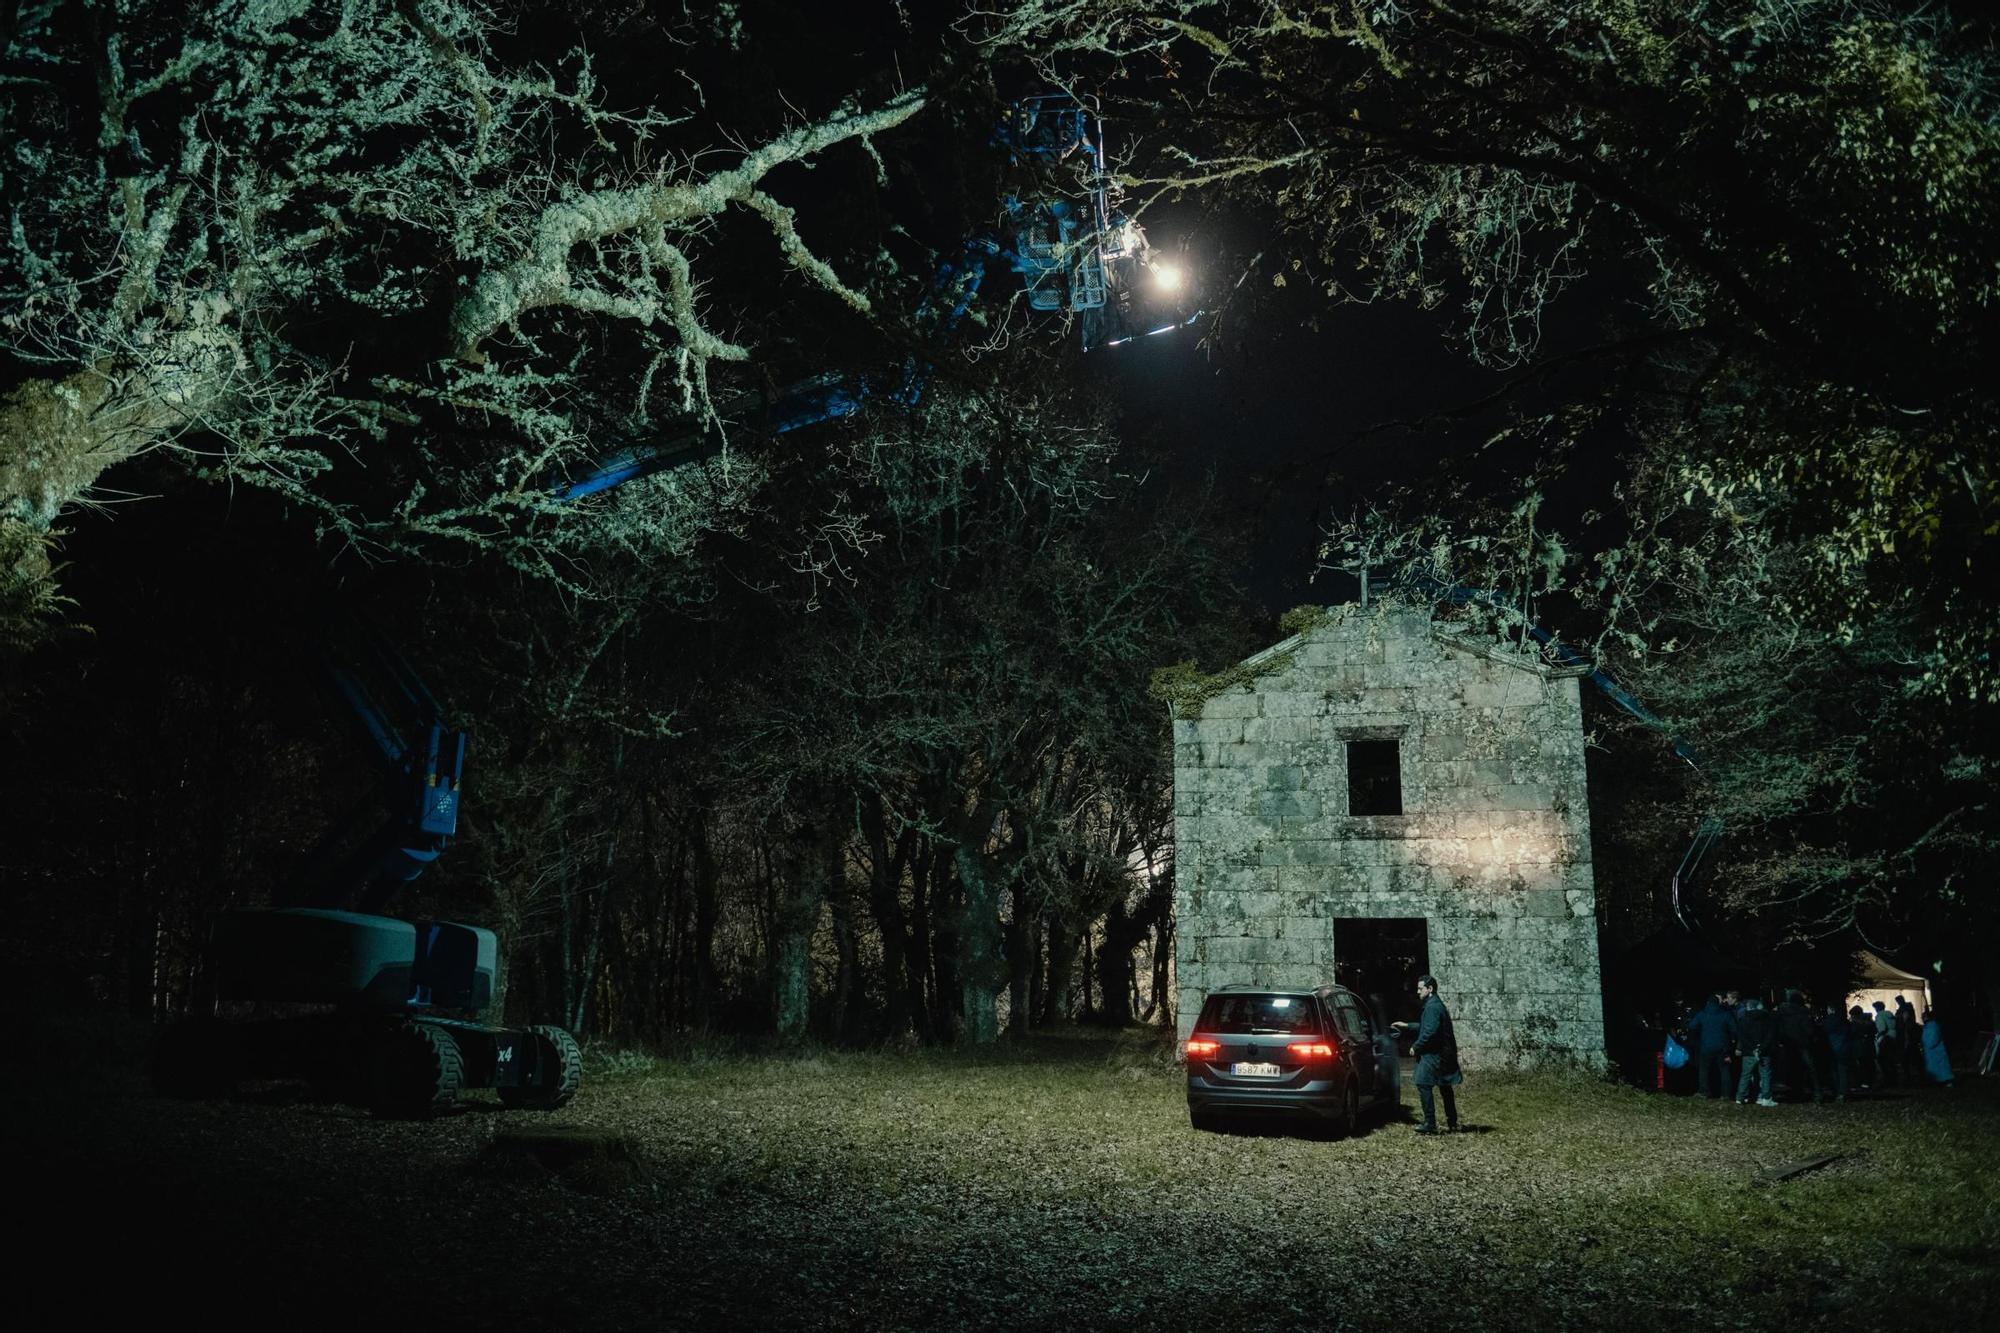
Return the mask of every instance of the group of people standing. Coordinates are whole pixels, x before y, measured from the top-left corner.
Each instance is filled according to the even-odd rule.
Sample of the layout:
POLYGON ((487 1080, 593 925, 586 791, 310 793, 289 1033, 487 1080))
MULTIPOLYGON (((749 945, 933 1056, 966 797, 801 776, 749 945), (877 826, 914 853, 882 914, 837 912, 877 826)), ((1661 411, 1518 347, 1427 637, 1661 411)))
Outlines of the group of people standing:
POLYGON ((1876 1000, 1872 1015, 1857 1005, 1842 1013, 1838 1004, 1809 1008, 1801 990, 1787 989, 1781 1002, 1768 1008, 1761 998, 1729 992, 1711 994, 1681 1025, 1687 1051, 1696 1068, 1698 1092, 1713 1100, 1730 1094, 1737 1103, 1774 1107, 1774 1076, 1818 1102, 1846 1100, 1851 1091, 1916 1082, 1925 1077, 1948 1088, 1954 1078, 1937 1021, 1927 1010, 1920 1023, 1914 1006, 1900 994, 1893 1010, 1876 1000))

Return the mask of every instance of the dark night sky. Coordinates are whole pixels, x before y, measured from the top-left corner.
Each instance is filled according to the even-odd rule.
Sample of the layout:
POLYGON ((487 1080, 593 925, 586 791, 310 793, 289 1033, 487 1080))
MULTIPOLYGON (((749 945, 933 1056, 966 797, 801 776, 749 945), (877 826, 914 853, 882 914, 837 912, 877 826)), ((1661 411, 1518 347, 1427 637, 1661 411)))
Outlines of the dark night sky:
MULTIPOLYGON (((1372 426, 1476 398, 1489 378, 1448 343, 1445 313, 1384 304, 1321 308, 1315 328, 1300 323, 1270 324, 1268 311, 1225 316, 1223 347, 1212 345, 1213 326, 1094 353, 1117 385, 1130 437, 1164 445, 1192 477, 1212 468, 1234 522, 1250 533, 1245 588, 1253 599, 1272 611, 1307 602, 1344 600, 1352 584, 1336 576, 1307 585, 1315 545, 1325 522, 1477 438, 1477 428, 1419 436, 1403 430, 1368 431, 1372 426)), ((1248 281, 1269 286, 1269 260, 1248 281)))

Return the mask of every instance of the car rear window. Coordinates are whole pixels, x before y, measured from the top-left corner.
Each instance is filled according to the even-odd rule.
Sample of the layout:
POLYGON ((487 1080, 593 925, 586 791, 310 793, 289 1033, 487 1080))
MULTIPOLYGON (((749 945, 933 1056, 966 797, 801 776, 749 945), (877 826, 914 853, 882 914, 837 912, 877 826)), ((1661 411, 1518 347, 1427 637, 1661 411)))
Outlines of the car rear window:
POLYGON ((1207 999, 1197 1026, 1201 1031, 1232 1034, 1263 1032, 1321 1034, 1321 1029, 1312 997, 1308 995, 1233 993, 1212 995, 1207 999))

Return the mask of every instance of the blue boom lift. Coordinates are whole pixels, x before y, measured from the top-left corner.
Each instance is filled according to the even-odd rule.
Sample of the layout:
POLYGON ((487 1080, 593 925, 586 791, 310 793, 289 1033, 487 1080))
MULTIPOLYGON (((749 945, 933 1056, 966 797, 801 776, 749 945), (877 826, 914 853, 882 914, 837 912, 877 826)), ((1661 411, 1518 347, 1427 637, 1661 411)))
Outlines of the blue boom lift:
MULTIPOLYGON (((469 734, 451 725, 433 694, 401 655, 371 635, 367 648, 325 668, 384 765, 379 826, 365 838, 354 836, 371 804, 336 824, 310 858, 298 891, 306 906, 229 912, 210 938, 206 1010, 164 1032, 152 1069, 157 1087, 174 1095, 223 1096, 245 1077, 302 1078, 328 1099, 356 1102, 387 1116, 426 1117, 450 1107, 464 1088, 494 1088, 508 1107, 553 1110, 574 1097, 581 1079, 581 1053, 571 1034, 554 1026, 506 1027, 479 1021, 493 996, 498 949, 492 930, 440 920, 408 921, 380 914, 395 890, 425 872, 456 834, 469 734), (222 1021, 222 1006, 249 1006, 263 1015, 249 1021, 222 1021)), ((1078 325, 1085 351, 1191 325, 1203 312, 1188 305, 1180 275, 1155 257, 1139 225, 1116 211, 1102 128, 1093 105, 1066 95, 1047 95, 1016 102, 993 140, 1045 189, 1005 198, 1001 235, 978 234, 940 268, 915 323, 937 345, 956 329, 995 264, 1019 276, 1030 310, 1065 313, 1078 325)), ((774 436, 854 414, 872 396, 915 407, 929 386, 930 366, 914 354, 893 372, 869 376, 816 375, 759 399, 731 403, 728 413, 774 436)), ((551 483, 555 498, 574 501, 711 455, 721 444, 711 431, 695 428, 669 437, 625 443, 581 474, 551 483)))
POLYGON ((206 955, 205 1012, 166 1031, 155 1057, 154 1081, 165 1092, 190 1096, 223 1096, 245 1077, 303 1079, 323 1098, 365 1105, 386 1116, 421 1118, 450 1106, 465 1088, 494 1088, 508 1108, 555 1110, 573 1097, 581 1080, 581 1052, 570 1034, 553 1026, 507 1027, 479 1021, 493 998, 498 949, 492 930, 444 920, 407 921, 380 914, 392 895, 435 862, 457 831, 469 734, 453 725, 410 664, 372 635, 352 662, 324 662, 331 683, 381 761, 380 789, 324 836, 286 898, 304 900, 305 906, 227 912, 215 925, 206 955), (377 827, 357 837, 371 812, 377 827))

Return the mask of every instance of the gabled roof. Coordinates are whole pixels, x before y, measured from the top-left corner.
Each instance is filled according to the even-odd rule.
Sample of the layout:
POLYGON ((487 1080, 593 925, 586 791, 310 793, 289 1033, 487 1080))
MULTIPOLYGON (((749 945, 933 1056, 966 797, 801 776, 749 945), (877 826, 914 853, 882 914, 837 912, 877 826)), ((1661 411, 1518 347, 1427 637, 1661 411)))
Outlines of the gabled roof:
POLYGON ((1874 987, 1923 987, 1928 980, 1921 975, 1907 971, 1888 962, 1869 949, 1858 949, 1854 956, 1855 978, 1866 985, 1874 987))
MULTIPOLYGON (((1461 632, 1433 619, 1430 628, 1430 637, 1448 650, 1484 658, 1544 679, 1572 678, 1590 674, 1589 664, 1567 665, 1549 660, 1539 652, 1526 653, 1490 636, 1461 632)), ((1362 609, 1354 603, 1326 607, 1327 618, 1303 631, 1264 648, 1242 660, 1239 667, 1255 671, 1296 650, 1310 637, 1330 625, 1339 624, 1344 628, 1353 626, 1357 621, 1344 613, 1362 609)), ((1405 610, 1433 610, 1422 603, 1383 598, 1376 606, 1395 606, 1405 610)))

